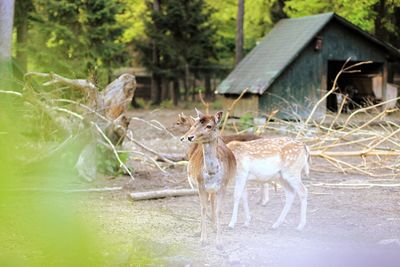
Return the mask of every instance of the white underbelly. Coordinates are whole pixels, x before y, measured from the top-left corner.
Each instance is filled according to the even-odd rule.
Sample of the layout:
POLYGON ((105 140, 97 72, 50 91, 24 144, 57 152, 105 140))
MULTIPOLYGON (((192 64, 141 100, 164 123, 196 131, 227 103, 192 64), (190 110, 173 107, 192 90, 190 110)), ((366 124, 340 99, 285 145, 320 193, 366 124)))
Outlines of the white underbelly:
POLYGON ((248 161, 247 160, 248 167, 248 171, 249 175, 248 179, 251 180, 263 181, 267 181, 275 177, 280 172, 281 168, 281 160, 279 156, 275 156, 267 159, 252 159, 248 161))

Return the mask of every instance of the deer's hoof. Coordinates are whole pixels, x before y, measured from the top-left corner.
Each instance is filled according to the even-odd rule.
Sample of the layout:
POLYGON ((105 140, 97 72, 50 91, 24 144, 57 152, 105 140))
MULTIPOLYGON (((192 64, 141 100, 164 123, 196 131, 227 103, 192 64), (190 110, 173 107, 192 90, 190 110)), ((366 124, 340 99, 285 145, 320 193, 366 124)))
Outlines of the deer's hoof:
POLYGON ((228 226, 230 229, 234 229, 235 224, 232 222, 230 222, 228 226))
POLYGON ((298 231, 302 231, 304 229, 305 225, 306 224, 301 224, 297 226, 296 230, 298 231))
POLYGON ((274 230, 278 228, 280 225, 280 223, 275 223, 272 225, 272 229, 274 229, 274 230))
POLYGON ((261 205, 264 207, 266 206, 269 201, 269 199, 267 200, 262 201, 261 205))
POLYGON ((251 220, 251 218, 247 219, 244 223, 244 225, 246 228, 250 226, 249 225, 251 220))

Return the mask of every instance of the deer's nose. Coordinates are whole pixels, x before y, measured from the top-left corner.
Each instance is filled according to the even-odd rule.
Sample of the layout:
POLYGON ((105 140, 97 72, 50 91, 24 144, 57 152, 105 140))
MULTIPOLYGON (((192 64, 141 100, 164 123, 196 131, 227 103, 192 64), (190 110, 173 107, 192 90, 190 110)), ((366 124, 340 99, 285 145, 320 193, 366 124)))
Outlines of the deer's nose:
POLYGON ((190 141, 192 141, 194 138, 193 134, 192 136, 189 136, 188 139, 190 141))

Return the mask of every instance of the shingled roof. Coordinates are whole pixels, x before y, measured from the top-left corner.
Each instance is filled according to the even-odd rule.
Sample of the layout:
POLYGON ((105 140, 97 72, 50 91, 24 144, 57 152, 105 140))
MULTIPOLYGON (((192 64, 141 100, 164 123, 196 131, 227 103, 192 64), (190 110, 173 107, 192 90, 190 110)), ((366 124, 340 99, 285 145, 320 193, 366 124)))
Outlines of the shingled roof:
POLYGON ((263 94, 273 82, 290 64, 302 51, 313 38, 333 19, 335 19, 342 24, 358 32, 385 49, 391 54, 400 57, 400 52, 395 48, 377 39, 373 36, 354 25, 343 18, 333 13, 325 13, 325 14, 280 20, 270 32, 261 41, 236 67, 221 84, 217 87, 217 93, 222 94, 240 94, 245 88, 249 88, 248 92, 255 94, 263 94))

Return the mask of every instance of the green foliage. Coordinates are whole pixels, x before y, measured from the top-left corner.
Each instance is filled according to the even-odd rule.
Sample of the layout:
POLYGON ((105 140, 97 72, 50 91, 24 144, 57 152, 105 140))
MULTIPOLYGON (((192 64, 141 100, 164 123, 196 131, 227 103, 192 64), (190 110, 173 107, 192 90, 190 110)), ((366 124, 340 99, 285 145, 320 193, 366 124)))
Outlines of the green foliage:
MULTIPOLYGON (((217 27, 217 43, 218 55, 224 65, 231 66, 234 64, 235 40, 236 32, 237 0, 215 1, 211 0, 207 0, 207 2, 215 11, 212 16, 212 23, 217 27)), ((254 0, 250 1, 245 1, 244 24, 244 48, 246 52, 249 52, 272 27, 275 22, 271 12, 276 11, 276 5, 279 0, 254 0)))
MULTIPOLYGON (((334 12, 350 21, 366 31, 373 32, 375 31, 375 22, 380 19, 379 16, 375 10, 376 6, 380 4, 380 0, 328 0, 330 1, 322 0, 288 0, 285 5, 284 11, 291 17, 298 17, 317 14, 327 12, 334 12)), ((384 26, 393 31, 393 22, 389 19, 393 14, 395 7, 400 7, 400 2, 395 0, 390 1, 386 1, 385 8, 386 25, 384 26)))
POLYGON ((40 70, 57 72, 67 76, 92 76, 95 81, 101 75, 105 77, 106 83, 110 75, 109 71, 113 65, 120 64, 123 60, 124 45, 119 41, 122 37, 124 26, 117 23, 116 15, 122 13, 124 7, 119 0, 88 0, 84 1, 78 0, 34 0, 36 12, 32 14, 33 23, 30 35, 33 40, 30 49, 34 67, 40 70))
POLYGON ((146 1, 140 0, 121 0, 125 8, 124 12, 117 15, 116 18, 118 23, 124 26, 125 29, 122 36, 120 40, 126 44, 130 43, 135 39, 143 38, 145 30, 145 26, 144 22, 146 17, 148 14, 146 7, 146 1))
MULTIPOLYGON (((226 66, 231 67, 233 63, 235 43, 237 5, 237 0, 216 1, 210 0, 206 0, 204 5, 208 10, 209 16, 205 21, 214 27, 213 39, 218 60, 217 63, 226 66)), ((282 17, 282 11, 278 4, 281 0, 253 0, 251 1, 245 1, 245 19, 244 23, 245 45, 245 51, 250 51, 256 44, 273 26, 276 21, 276 13, 280 13, 278 19, 282 17)), ((153 1, 149 2, 147 8, 145 1, 137 0, 123 0, 126 6, 125 12, 117 17, 117 21, 127 26, 122 39, 123 43, 130 44, 134 40, 142 41, 145 36, 148 36, 148 24, 152 22, 153 11, 151 10, 153 1)), ((177 10, 181 4, 176 5, 176 1, 167 1, 160 3, 163 5, 174 5, 177 10)), ((148 47, 147 55, 149 60, 152 60, 151 47, 148 47)), ((196 20, 188 21, 185 17, 184 20, 178 21, 180 29, 184 22, 191 22, 196 20)), ((193 11, 189 10, 187 12, 193 12, 196 16, 192 15, 193 18, 197 16, 197 11, 193 9, 193 11)), ((201 2, 199 1, 177 1, 180 2, 201 2)), ((175 18, 181 18, 180 16, 175 18)))
MULTIPOLYGON (((76 203, 73 198, 58 194, 24 192, 17 193, 14 188, 64 188, 73 175, 73 167, 71 157, 76 158, 79 150, 72 146, 65 147, 62 153, 57 153, 47 157, 45 161, 38 162, 32 161, 39 156, 47 156, 40 151, 44 141, 49 145, 55 140, 41 139, 30 135, 38 125, 28 116, 21 116, 33 111, 31 107, 25 106, 23 101, 12 96, 2 95, 0 103, 0 127, 1 131, 0 146, 0 171, 1 175, 0 186, 2 190, 0 197, 0 260, 0 266, 93 266, 102 265, 103 257, 100 252, 96 238, 89 226, 76 211, 76 203)), ((54 129, 48 128, 43 130, 50 132, 54 129)), ((49 136, 48 133, 42 136, 49 136)))
POLYGON ((169 100, 165 100, 160 103, 160 107, 163 108, 168 109, 172 109, 174 106, 173 102, 170 98, 169 100))
MULTIPOLYGON (((0 98, 0 189, 0 266, 55 266, 59 267, 66 266, 161 266, 169 255, 178 253, 169 247, 165 248, 151 240, 157 235, 144 237, 143 234, 146 230, 142 228, 130 234, 128 242, 119 242, 117 236, 110 234, 109 228, 116 218, 111 218, 106 222, 99 223, 99 218, 107 218, 108 213, 92 212, 87 200, 92 198, 84 193, 74 194, 40 191, 48 189, 62 190, 75 189, 79 186, 74 168, 77 158, 88 139, 83 133, 74 137, 74 141, 64 143, 65 138, 60 135, 52 136, 55 127, 41 125, 47 120, 37 113, 34 105, 27 106, 22 98, 3 94, 0 98), (47 154, 47 147, 60 147, 57 153, 47 154), (45 157, 37 162, 36 157, 45 157)), ((123 161, 127 160, 127 154, 122 152, 120 156, 123 161)))
POLYGON ((224 108, 223 101, 219 99, 216 100, 211 103, 211 105, 212 109, 217 110, 222 110, 224 108))
POLYGON ((254 126, 253 117, 250 113, 247 113, 240 117, 238 125, 240 130, 244 130, 250 128, 254 126))
POLYGON ((145 99, 141 98, 136 98, 136 103, 139 107, 147 110, 150 109, 151 105, 151 101, 146 101, 145 99))
POLYGON ((202 73, 208 69, 212 63, 215 64, 215 60, 217 56, 214 44, 214 38, 215 30, 210 21, 211 11, 205 4, 203 0, 186 1, 180 0, 173 0, 162 2, 159 12, 154 10, 150 4, 148 10, 149 16, 145 18, 145 37, 136 39, 134 43, 140 53, 141 63, 158 76, 168 79, 175 79, 183 77, 186 65, 196 67, 192 71, 196 73, 202 73), (157 62, 154 61, 153 52, 153 45, 156 44, 156 48, 158 53, 157 62))
MULTIPOLYGON (((108 147, 106 147, 100 144, 101 145, 98 145, 96 149, 97 157, 96 164, 97 162, 97 171, 100 173, 108 175, 117 176, 123 175, 125 174, 125 170, 121 167, 119 163, 108 147)), ((129 153, 125 152, 120 152, 118 153, 119 157, 124 164, 126 164, 129 158, 129 153)), ((134 171, 132 169, 128 167, 130 171, 134 171)))

